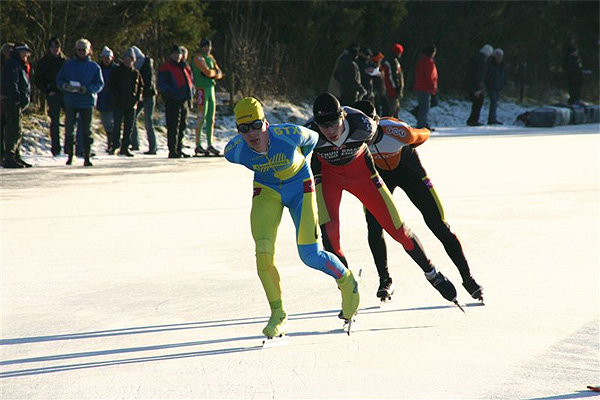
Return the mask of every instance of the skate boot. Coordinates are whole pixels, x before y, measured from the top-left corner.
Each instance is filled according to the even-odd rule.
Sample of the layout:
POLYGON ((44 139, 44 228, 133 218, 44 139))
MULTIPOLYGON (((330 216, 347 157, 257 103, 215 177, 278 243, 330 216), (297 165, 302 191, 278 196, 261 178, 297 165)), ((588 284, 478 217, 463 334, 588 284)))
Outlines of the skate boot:
POLYGON ((463 286, 472 297, 473 298, 478 300, 482 302, 483 304, 483 287, 478 284, 472 277, 470 277, 465 280, 464 280, 462 284, 463 286))
POLYGON ((284 308, 278 308, 271 311, 271 316, 267 324, 263 330, 263 334, 268 337, 271 338, 287 333, 287 315, 283 309, 284 308))
POLYGON ((395 291, 395 286, 392 281, 391 277, 388 277, 388 278, 381 280, 380 279, 380 283, 376 296, 383 302, 391 300, 391 296, 395 291))
POLYGON ((433 287, 440 292, 441 295, 447 300, 451 302, 456 302, 457 293, 455 287, 442 273, 438 271, 434 268, 433 270, 424 274, 433 287))
POLYGON ((351 270, 348 269, 348 273, 343 277, 337 280, 338 288, 340 289, 342 297, 342 312, 344 319, 349 320, 355 315, 359 307, 360 299, 358 284, 351 270))

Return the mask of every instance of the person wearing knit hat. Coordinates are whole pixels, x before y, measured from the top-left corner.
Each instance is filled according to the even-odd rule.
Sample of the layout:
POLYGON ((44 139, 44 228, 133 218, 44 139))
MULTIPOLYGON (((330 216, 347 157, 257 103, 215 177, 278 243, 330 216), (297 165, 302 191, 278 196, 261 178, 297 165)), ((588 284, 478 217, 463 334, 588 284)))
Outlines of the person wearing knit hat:
MULTIPOLYGON (((96 108, 99 111, 101 122, 106 134, 107 144, 106 152, 109 154, 113 154, 115 150, 113 145, 114 127, 114 100, 113 96, 108 89, 107 83, 98 94, 98 98, 96 108)), ((104 82, 108 83, 111 75, 118 65, 115 61, 113 51, 105 45, 100 52, 100 59, 98 63, 100 66, 104 82)))
POLYGON ((9 53, 9 57, 4 63, 1 77, 2 111, 6 125, 3 132, 4 150, 2 165, 5 168, 20 168, 31 167, 31 165, 23 160, 20 155, 20 149, 22 138, 22 112, 30 103, 31 89, 29 73, 30 69, 29 61, 28 61, 31 51, 25 43, 15 43, 13 50, 9 53))
POLYGON ((159 67, 158 78, 158 86, 165 103, 165 114, 167 126, 167 135, 169 151, 169 158, 186 158, 191 156, 183 152, 183 143, 184 133, 187 126, 188 104, 192 100, 193 87, 191 71, 187 64, 182 61, 182 55, 180 45, 174 44, 171 48, 168 60, 159 67))
POLYGON ((56 83, 56 78, 59 71, 67 59, 61 50, 60 42, 58 38, 54 37, 49 40, 46 54, 39 60, 35 69, 34 82, 36 86, 45 96, 47 103, 47 111, 50 121, 51 155, 56 156, 61 153, 60 136, 60 111, 65 109, 63 95, 56 83))
POLYGON ((479 121, 480 114, 484 99, 485 79, 487 72, 487 59, 493 52, 493 47, 487 43, 475 54, 469 59, 465 69, 465 88, 472 103, 471 112, 466 122, 468 126, 478 126, 482 125, 479 121))
POLYGON ((135 107, 141 98, 143 89, 143 81, 139 71, 134 68, 135 56, 134 50, 130 48, 123 53, 122 63, 110 74, 107 85, 109 91, 112 95, 114 100, 114 122, 113 141, 112 145, 114 150, 119 149, 119 155, 133 157, 133 155, 129 150, 130 141, 135 113, 135 107), (123 131, 121 140, 121 128, 123 124, 123 131))
POLYGON ((196 92, 197 113, 196 140, 195 156, 221 156, 220 152, 212 144, 216 110, 216 98, 215 89, 217 81, 225 77, 212 53, 212 44, 211 40, 207 38, 203 38, 200 43, 200 49, 191 64, 196 92), (206 147, 202 147, 202 138, 203 132, 206 137, 206 147))
POLYGON ((386 97, 385 107, 382 110, 382 116, 388 116, 397 117, 400 109, 400 103, 404 95, 404 76, 400 60, 404 50, 402 44, 396 43, 392 45, 391 52, 384 59, 381 65, 382 74, 385 87, 386 97))
POLYGON ((506 78, 503 59, 504 52, 501 48, 496 48, 488 59, 487 66, 487 71, 485 81, 486 88, 490 102, 488 117, 488 125, 502 125, 502 122, 497 119, 497 108, 500 97, 500 93, 505 86, 506 78))
POLYGON ((279 273, 275 263, 275 241, 284 206, 288 208, 296 229, 296 244, 300 258, 307 266, 319 270, 335 279, 342 295, 342 306, 344 317, 350 320, 357 311, 360 300, 358 284, 352 272, 346 268, 335 255, 322 250, 318 242, 316 197, 313 178, 307 160, 317 140, 317 133, 304 127, 288 123, 272 125, 268 122, 261 103, 255 97, 245 97, 237 103, 234 110, 238 134, 226 145, 224 156, 229 162, 242 165, 254 172, 251 217, 251 230, 254 241, 257 270, 271 310, 271 316, 262 333, 269 338, 273 338, 287 333, 287 314, 284 306, 279 273))
POLYGON ((417 62, 415 70, 415 80, 413 88, 417 95, 418 104, 416 108, 411 111, 417 118, 416 128, 425 128, 433 130, 429 125, 428 118, 428 114, 431 106, 435 106, 438 102, 435 102, 438 86, 437 87, 438 75, 437 68, 434 60, 437 50, 435 45, 431 44, 424 46, 421 50, 421 56, 417 62))
POLYGON ((340 106, 336 98, 329 93, 321 93, 315 100, 313 106, 313 116, 305 126, 319 133, 319 138, 315 147, 311 161, 311 167, 315 178, 320 226, 325 249, 334 254, 348 267, 348 263, 341 248, 340 227, 340 202, 344 191, 352 193, 375 218, 390 236, 398 242, 423 271, 431 284, 449 301, 456 302, 456 290, 453 284, 438 271, 430 262, 417 238, 403 222, 390 192, 377 172, 368 145, 375 140, 378 133, 376 122, 361 111, 348 106, 340 106))
POLYGON ((141 74, 143 81, 143 90, 142 99, 138 104, 136 109, 131 137, 132 147, 139 147, 139 138, 136 120, 143 109, 144 113, 144 122, 148 143, 148 151, 143 153, 147 155, 156 155, 158 150, 154 128, 153 115, 156 102, 156 86, 154 74, 154 61, 150 56, 146 56, 137 46, 132 46, 136 59, 134 66, 141 74))

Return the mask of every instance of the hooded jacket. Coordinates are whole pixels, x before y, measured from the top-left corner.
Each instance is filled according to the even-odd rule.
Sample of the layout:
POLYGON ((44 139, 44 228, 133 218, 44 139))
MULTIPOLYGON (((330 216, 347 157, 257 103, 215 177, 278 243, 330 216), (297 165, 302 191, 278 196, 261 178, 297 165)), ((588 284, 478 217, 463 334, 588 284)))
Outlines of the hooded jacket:
POLYGON ((19 104, 21 108, 25 108, 30 102, 31 89, 29 77, 27 73, 27 64, 19 56, 18 52, 12 50, 2 69, 1 87, 2 85, 2 96, 8 101, 12 101, 19 104))

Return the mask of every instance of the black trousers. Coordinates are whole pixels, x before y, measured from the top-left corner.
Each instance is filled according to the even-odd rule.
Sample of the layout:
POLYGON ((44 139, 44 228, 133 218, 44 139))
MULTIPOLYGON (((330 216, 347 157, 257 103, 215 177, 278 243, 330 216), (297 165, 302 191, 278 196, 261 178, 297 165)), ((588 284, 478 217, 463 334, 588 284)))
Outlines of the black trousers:
POLYGON ((84 152, 86 157, 89 157, 93 140, 91 132, 91 124, 93 108, 89 107, 90 108, 66 108, 66 119, 65 126, 66 124, 65 141, 65 153, 69 155, 74 155, 73 150, 75 139, 75 134, 74 129, 76 121, 81 124, 84 144, 84 152), (79 115, 79 121, 77 120, 79 115))
POLYGON ((115 107, 113 113, 114 119, 112 144, 115 149, 119 148, 122 150, 128 150, 131 143, 131 137, 135 115, 135 108, 123 109, 115 107), (121 137, 121 128, 123 126, 122 140, 121 137))
POLYGON ((48 95, 46 99, 48 106, 48 114, 50 118, 50 127, 51 149, 52 154, 56 155, 60 154, 61 147, 60 144, 60 135, 59 131, 60 123, 60 113, 64 108, 63 95, 59 92, 55 92, 54 94, 48 95))
POLYGON ((468 122, 478 122, 479 120, 481 109, 483 105, 484 99, 483 91, 479 96, 475 96, 474 92, 470 92, 469 95, 470 99, 472 103, 471 113, 467 121, 468 122))
MULTIPOLYGON (((423 216, 425 222, 429 228, 442 243, 447 253, 459 271, 463 281, 471 275, 469 267, 459 240, 445 220, 443 209, 431 182, 427 177, 427 174, 421 163, 416 150, 411 146, 405 146, 402 150, 400 163, 397 168, 391 171, 379 170, 380 175, 389 189, 392 193, 396 187, 400 187, 407 195, 410 200, 419 210, 423 216)), ((382 228, 373 215, 366 211, 369 245, 381 280, 388 278, 389 274, 387 262, 387 251, 382 228)))
POLYGON ((4 157, 9 158, 14 158, 15 155, 19 155, 19 150, 22 138, 22 129, 21 125, 22 115, 22 110, 19 104, 15 104, 13 100, 8 99, 2 102, 3 125, 4 137, 3 135, 4 149, 4 157))
POLYGON ((187 118, 188 112, 187 101, 179 101, 165 100, 165 113, 167 128, 167 135, 169 152, 174 154, 182 152, 183 140, 184 133, 187 126, 187 118))

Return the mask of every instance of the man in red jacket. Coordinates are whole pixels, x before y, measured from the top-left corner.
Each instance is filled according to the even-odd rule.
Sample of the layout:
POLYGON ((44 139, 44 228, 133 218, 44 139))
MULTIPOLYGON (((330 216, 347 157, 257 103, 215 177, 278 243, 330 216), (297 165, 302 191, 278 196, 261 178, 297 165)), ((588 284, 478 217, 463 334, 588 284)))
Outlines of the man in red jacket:
POLYGON ((427 45, 422 48, 421 56, 417 63, 416 68, 414 89, 417 94, 418 104, 416 116, 417 118, 417 128, 425 128, 430 129, 428 121, 428 115, 430 107, 431 98, 437 94, 437 87, 438 75, 436 66, 433 58, 434 58, 437 51, 435 45, 427 45))

